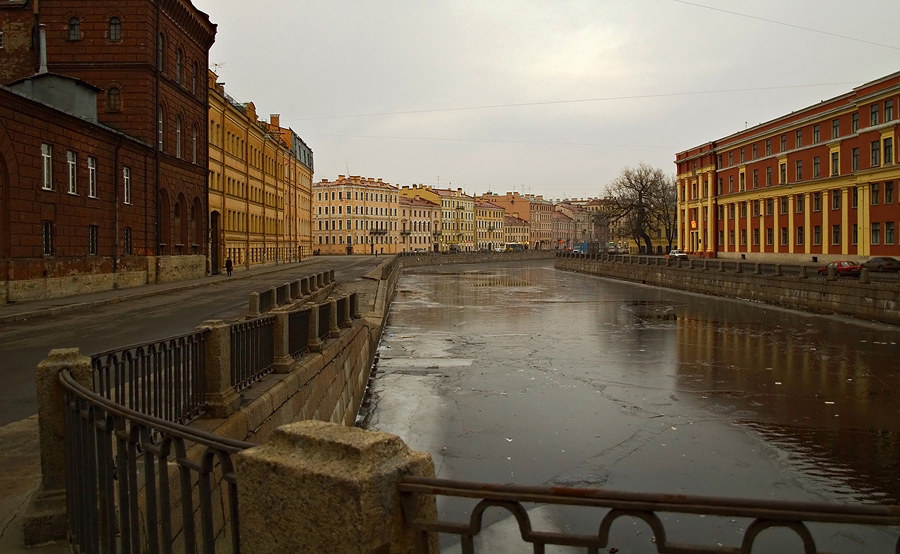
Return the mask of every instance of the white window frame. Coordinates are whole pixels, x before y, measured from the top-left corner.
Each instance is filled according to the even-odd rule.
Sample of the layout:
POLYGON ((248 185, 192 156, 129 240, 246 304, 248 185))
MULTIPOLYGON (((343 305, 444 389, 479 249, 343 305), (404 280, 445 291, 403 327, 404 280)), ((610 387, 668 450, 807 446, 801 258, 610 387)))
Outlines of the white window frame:
POLYGON ((67 158, 68 194, 77 195, 77 153, 71 150, 67 150, 67 158))
POLYGON ((89 156, 87 159, 88 177, 88 196, 91 198, 97 198, 97 185, 96 162, 95 158, 89 156))
POLYGON ((42 190, 53 190, 52 167, 52 145, 43 142, 41 146, 42 164, 42 190))
POLYGON ((123 167, 123 184, 124 196, 123 200, 124 204, 132 204, 131 176, 131 172, 130 168, 126 166, 127 167, 123 167))

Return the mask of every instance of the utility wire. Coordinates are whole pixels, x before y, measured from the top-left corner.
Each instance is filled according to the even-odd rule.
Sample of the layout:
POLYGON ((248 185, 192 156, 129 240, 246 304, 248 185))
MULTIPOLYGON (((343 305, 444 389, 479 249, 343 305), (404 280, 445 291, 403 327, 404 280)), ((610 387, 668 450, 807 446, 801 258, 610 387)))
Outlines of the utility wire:
POLYGON ((900 50, 900 47, 885 44, 848 36, 783 22, 724 9, 700 4, 683 0, 671 0, 674 2, 729 14, 792 28, 858 42, 867 44, 896 50, 900 50))
POLYGON ((735 89, 727 89, 704 91, 696 91, 635 95, 603 97, 583 99, 577 99, 489 105, 413 110, 389 112, 380 112, 349 115, 326 116, 302 118, 282 119, 282 121, 303 121, 365 117, 417 114, 507 108, 597 102, 674 97, 684 96, 746 92, 755 92, 777 90, 846 85, 858 85, 858 81, 842 82, 791 85, 735 89))
POLYGON ((481 139, 451 138, 425 137, 390 136, 368 135, 324 134, 322 133, 304 133, 304 136, 312 137, 353 138, 383 139, 402 140, 431 141, 466 142, 497 143, 539 145, 583 146, 606 147, 649 148, 669 149, 676 148, 672 146, 656 145, 640 145, 618 144, 557 142, 535 141, 507 140, 481 139))

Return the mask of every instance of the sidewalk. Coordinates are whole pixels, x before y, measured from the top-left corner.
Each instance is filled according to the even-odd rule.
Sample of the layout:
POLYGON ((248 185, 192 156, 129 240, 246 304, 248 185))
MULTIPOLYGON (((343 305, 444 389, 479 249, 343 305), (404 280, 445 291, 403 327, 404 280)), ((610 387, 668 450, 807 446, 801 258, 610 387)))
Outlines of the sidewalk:
MULTIPOLYGON (((0 553, 7 554, 25 553, 42 554, 61 554, 69 552, 68 545, 61 543, 27 549, 23 545, 23 517, 32 495, 37 489, 41 480, 40 457, 38 437, 38 419, 35 415, 0 428, 0 553)), ((244 270, 236 269, 231 278, 223 274, 196 279, 85 294, 71 297, 13 303, 0 306, 0 323, 50 316, 96 306, 120 302, 160 294, 197 288, 215 284, 227 279, 244 279, 260 275, 296 269, 305 266, 314 266, 326 261, 328 257, 313 257, 294 263, 289 263, 244 270)))
MULTIPOLYGON (((0 305, 0 324, 10 322, 41 317, 46 317, 87 308, 171 292, 193 289, 210 285, 230 278, 223 274, 194 279, 158 284, 150 284, 136 287, 103 291, 60 298, 18 302, 0 305)), ((324 257, 310 257, 299 262, 245 269, 236 268, 231 279, 241 279, 264 274, 296 269, 305 265, 313 265, 328 259, 324 257)))

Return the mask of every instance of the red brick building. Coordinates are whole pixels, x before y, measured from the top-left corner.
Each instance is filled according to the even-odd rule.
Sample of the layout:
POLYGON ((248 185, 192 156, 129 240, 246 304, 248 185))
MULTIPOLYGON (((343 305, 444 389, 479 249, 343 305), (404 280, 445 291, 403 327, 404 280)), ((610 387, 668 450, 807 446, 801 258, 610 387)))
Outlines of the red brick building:
MULTIPOLYGON (((108 193, 120 192, 112 217, 96 224, 110 243, 111 265, 103 265, 56 240, 51 255, 44 250, 26 263, 21 257, 34 255, 19 249, 1 252, 6 267, 40 267, 41 282, 34 282, 31 297, 77 293, 78 286, 57 287, 53 279, 83 280, 89 267, 95 276, 117 270, 120 260, 115 256, 127 250, 146 258, 146 283, 202 276, 207 273, 207 97, 206 76, 209 49, 214 40, 216 27, 187 0, 137 0, 127 3, 111 0, 18 0, 0 3, 0 28, 6 48, 0 49, 0 85, 27 86, 38 72, 74 78, 98 91, 96 106, 97 125, 62 127, 47 110, 59 105, 52 97, 43 110, 28 104, 25 121, 2 114, 0 130, 10 145, 0 161, 0 167, 32 167, 34 159, 41 160, 43 144, 49 147, 51 168, 69 163, 70 152, 75 158, 76 181, 90 174, 88 157, 109 173, 94 169, 98 179, 115 179, 119 185, 108 193), (132 221, 130 237, 124 234, 123 213, 140 211, 141 222, 132 221), (129 161, 127 176, 123 150, 132 150, 141 160, 129 161), (118 136, 111 151, 103 146, 106 136, 118 136), (135 196, 122 198, 126 183, 135 196), (42 52, 46 55, 46 68, 41 68, 42 52)), ((8 176, 4 186, 6 198, 25 200, 36 186, 41 189, 28 206, 21 202, 5 206, 11 235, 28 235, 32 247, 41 244, 41 236, 24 214, 42 213, 49 206, 65 211, 76 195, 46 194, 38 175, 27 172, 8 176)), ((58 238, 64 228, 89 227, 89 210, 76 210, 65 223, 53 220, 58 238)), ((35 268, 25 274, 0 275, 0 282, 35 278, 35 268)), ((100 287, 100 280, 92 278, 92 288, 100 287)))
POLYGON ((678 238, 680 248, 705 257, 738 257, 795 261, 864 260, 870 256, 900 256, 900 241, 897 232, 900 225, 900 169, 897 147, 900 127, 900 71, 865 84, 836 97, 677 154, 679 215, 678 238))

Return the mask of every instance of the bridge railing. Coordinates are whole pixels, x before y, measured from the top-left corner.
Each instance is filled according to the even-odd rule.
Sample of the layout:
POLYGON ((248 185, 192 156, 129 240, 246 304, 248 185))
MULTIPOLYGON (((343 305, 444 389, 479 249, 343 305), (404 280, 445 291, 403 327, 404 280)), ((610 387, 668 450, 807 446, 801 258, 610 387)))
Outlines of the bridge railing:
MULTIPOLYGON (((478 483, 422 477, 402 477, 398 484, 406 525, 417 531, 417 554, 429 554, 429 533, 440 533, 459 536, 463 553, 474 553, 474 539, 486 527, 484 515, 488 508, 505 509, 516 519, 522 541, 532 544, 535 552, 544 552, 549 545, 583 547, 585 552, 596 554, 610 547, 610 533, 614 523, 622 518, 642 520, 649 528, 657 551, 690 554, 750 553, 760 533, 769 529, 786 529, 794 533, 803 546, 798 550, 810 554, 825 552, 816 541, 807 524, 813 523, 875 526, 887 529, 900 525, 900 509, 896 506, 870 506, 709 497, 612 491, 604 489, 581 489, 562 487, 535 487, 478 483), (538 531, 532 522, 526 505, 571 506, 592 509, 592 533, 538 531), (422 517, 417 511, 423 496, 471 499, 474 506, 467 521, 454 521, 422 517), (710 529, 702 535, 713 542, 689 544, 671 542, 667 531, 677 527, 678 518, 666 518, 663 514, 701 514, 710 529), (735 518, 746 519, 747 523, 737 547, 723 546, 721 537, 716 537, 718 524, 735 518)), ((900 552, 900 539, 898 539, 895 552, 900 552)))

